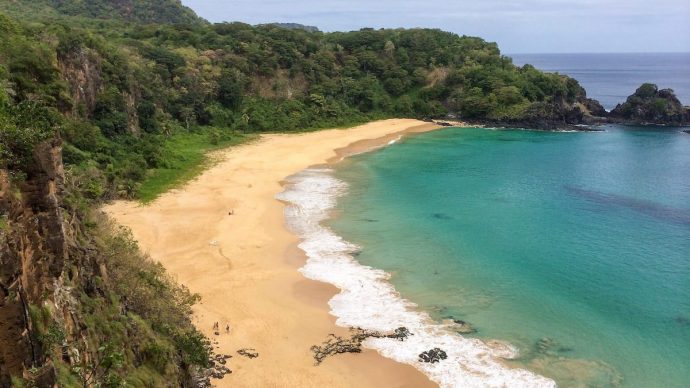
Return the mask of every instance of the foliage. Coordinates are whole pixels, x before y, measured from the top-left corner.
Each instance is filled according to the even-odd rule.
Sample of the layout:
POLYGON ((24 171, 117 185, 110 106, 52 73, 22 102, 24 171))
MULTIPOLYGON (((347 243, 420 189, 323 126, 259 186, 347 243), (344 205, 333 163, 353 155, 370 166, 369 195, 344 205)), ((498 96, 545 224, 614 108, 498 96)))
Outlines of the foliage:
POLYGON ((125 20, 146 23, 204 23, 203 19, 199 18, 191 9, 183 6, 179 0, 87 0, 14 0, 0 7, 3 10, 19 16, 35 12, 44 17, 56 17, 62 15, 78 16, 101 19, 120 18, 125 20))
POLYGON ((0 102, 0 148, 0 167, 13 171, 21 169, 30 157, 35 145, 53 136, 55 128, 60 119, 53 111, 31 101, 24 101, 14 106, 5 102, 0 102))
POLYGON ((646 123, 675 123, 680 124, 690 122, 690 111, 682 105, 671 89, 658 89, 656 84, 645 83, 640 86, 624 103, 617 106, 610 112, 612 116, 633 122, 646 123))
MULTIPOLYGON (((377 118, 442 116, 449 113, 468 119, 520 120, 538 112, 558 116, 559 110, 541 108, 585 97, 577 81, 555 74, 545 74, 528 65, 518 68, 501 55, 496 45, 479 39, 431 29, 363 30, 350 32, 323 33, 312 29, 288 29, 275 25, 251 26, 240 23, 190 23, 175 0, 134 2, 130 14, 122 15, 121 2, 61 1, 53 10, 49 25, 35 22, 48 19, 38 4, 51 4, 51 0, 34 3, 34 13, 13 11, 22 20, 32 19, 31 23, 0 18, 0 28, 9 31, 8 44, 0 45, 0 85, 4 85, 9 106, 33 100, 68 117, 61 129, 67 164, 87 175, 89 186, 85 196, 94 200, 119 197, 151 199, 164 190, 198 172, 206 150, 241 141, 240 133, 296 131, 353 124, 377 118), (146 21, 156 3, 178 16, 162 13, 159 20, 185 23, 156 25, 111 20, 95 22, 107 10, 115 10, 120 19, 146 21)), ((15 143, 33 144, 18 135, 15 143)))
POLYGON ((89 211, 84 214, 75 209, 90 227, 81 238, 100 262, 106 276, 92 276, 80 290, 77 313, 84 321, 86 343, 76 339, 67 339, 45 309, 33 307, 30 311, 34 322, 38 322, 39 339, 44 346, 55 347, 53 360, 57 363, 59 381, 68 387, 74 378, 83 386, 110 386, 137 385, 142 380, 151 386, 172 385, 185 386, 190 367, 207 367, 210 354, 210 343, 193 325, 190 319, 192 307, 200 298, 175 282, 159 263, 142 254, 128 231, 115 226, 101 214, 89 211), (61 359, 62 352, 75 352, 93 355, 89 358, 75 358, 78 363, 64 370, 61 359))

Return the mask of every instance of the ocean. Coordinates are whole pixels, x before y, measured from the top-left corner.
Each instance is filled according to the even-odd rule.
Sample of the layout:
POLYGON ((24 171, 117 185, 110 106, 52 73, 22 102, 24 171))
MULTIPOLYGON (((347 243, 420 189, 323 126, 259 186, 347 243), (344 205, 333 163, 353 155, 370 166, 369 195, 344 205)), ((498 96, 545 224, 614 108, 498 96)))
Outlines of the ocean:
POLYGON ((672 88, 681 102, 685 105, 690 105, 690 53, 629 53, 627 54, 508 54, 516 65, 521 66, 528 63, 541 70, 569 75, 578 80, 586 90, 589 97, 599 100, 607 110, 613 109, 616 105, 625 101, 642 83, 649 82, 657 84, 659 88, 672 88))
POLYGON ((334 284, 342 291, 328 303, 338 324, 388 332, 404 325, 415 335, 406 340, 370 339, 364 344, 393 359, 414 365, 443 386, 687 387, 690 377, 690 135, 673 128, 662 129, 610 126, 603 132, 547 132, 469 128, 449 128, 404 139, 393 146, 349 158, 333 168, 312 168, 289 178, 287 190, 278 197, 291 203, 285 210, 289 226, 304 239, 300 245, 310 259, 301 270, 306 277, 334 284), (418 361, 420 352, 437 347, 447 352, 448 358, 432 365, 418 361))

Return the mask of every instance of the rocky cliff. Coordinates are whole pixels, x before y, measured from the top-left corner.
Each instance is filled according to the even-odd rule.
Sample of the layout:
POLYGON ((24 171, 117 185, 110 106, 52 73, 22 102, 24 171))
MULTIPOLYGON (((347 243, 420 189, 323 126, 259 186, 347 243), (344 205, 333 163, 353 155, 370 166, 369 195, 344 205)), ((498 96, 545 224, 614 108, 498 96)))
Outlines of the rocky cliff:
POLYGON ((28 163, 19 170, 0 170, 0 387, 15 386, 111 386, 146 381, 155 386, 192 386, 199 371, 208 364, 209 351, 207 342, 190 322, 191 306, 197 299, 165 275, 161 267, 142 255, 128 235, 111 228, 104 216, 92 217, 64 170, 61 157, 61 141, 55 138, 36 145, 28 163))
MULTIPOLYGON (((9 386, 10 376, 21 377, 40 386, 51 386, 55 381, 55 371, 49 356, 51 347, 61 345, 62 339, 75 343, 81 341, 79 318, 73 314, 77 309, 69 293, 70 287, 79 275, 80 265, 70 253, 74 248, 69 226, 65 219, 62 204, 64 184, 64 174, 60 152, 60 141, 54 140, 35 147, 33 160, 25 169, 26 176, 21 183, 12 183, 7 171, 0 172, 0 211, 6 219, 6 224, 0 234, 0 344, 0 386, 9 386)), ((67 359, 78 356, 67 349, 63 356, 67 359)))

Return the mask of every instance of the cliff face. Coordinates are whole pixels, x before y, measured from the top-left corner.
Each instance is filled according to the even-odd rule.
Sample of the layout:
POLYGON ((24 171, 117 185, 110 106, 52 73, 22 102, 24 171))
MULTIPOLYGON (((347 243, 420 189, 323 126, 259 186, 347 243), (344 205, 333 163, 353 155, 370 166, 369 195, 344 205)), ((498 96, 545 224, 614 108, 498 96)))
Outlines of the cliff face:
MULTIPOLYGON (((70 247, 72 239, 62 208, 62 194, 64 187, 64 176, 59 139, 37 145, 31 164, 25 167, 26 179, 18 185, 12 184, 6 171, 0 172, 0 211, 7 218, 7 224, 0 234, 0 329, 0 344, 0 386, 7 386, 11 376, 22 377, 41 386, 51 386, 55 381, 55 374, 49 355, 50 347, 63 345, 58 341, 47 340, 44 326, 49 319, 59 325, 61 334, 73 341, 79 341, 78 318, 72 313, 76 310, 69 292, 69 284, 76 274, 67 271, 71 266, 70 247)), ((71 357, 67 349, 64 356, 67 360, 71 357)))
POLYGON ((166 275, 161 266, 140 253, 135 243, 127 233, 114 227, 102 214, 92 211, 76 190, 75 178, 65 174, 61 154, 61 140, 55 138, 36 145, 28 162, 18 171, 0 170, 0 387, 19 385, 32 387, 75 386, 118 386, 145 381, 152 386, 196 386, 205 382, 210 350, 208 342, 192 325, 190 314, 197 297, 166 275))
POLYGON ((647 83, 639 87, 633 95, 629 96, 625 102, 616 106, 610 113, 609 116, 613 121, 643 124, 682 125, 690 123, 690 112, 689 108, 683 106, 671 89, 658 89, 657 85, 647 83))
POLYGON ((101 63, 100 56, 96 53, 90 50, 81 48, 75 48, 58 55, 58 66, 62 78, 66 81, 73 103, 73 110, 72 114, 76 115, 82 113, 90 117, 96 105, 98 95, 103 91, 103 82, 101 74, 101 63))
MULTIPOLYGON (((57 61, 60 76, 66 83, 68 92, 71 98, 72 104, 71 112, 65 112, 74 117, 82 117, 93 119, 93 114, 106 87, 103 74, 101 54, 94 50, 82 47, 75 47, 58 54, 57 61)), ((137 109, 138 104, 141 99, 139 91, 131 86, 128 90, 122 91, 120 97, 126 117, 127 132, 137 136, 141 131, 137 109)))

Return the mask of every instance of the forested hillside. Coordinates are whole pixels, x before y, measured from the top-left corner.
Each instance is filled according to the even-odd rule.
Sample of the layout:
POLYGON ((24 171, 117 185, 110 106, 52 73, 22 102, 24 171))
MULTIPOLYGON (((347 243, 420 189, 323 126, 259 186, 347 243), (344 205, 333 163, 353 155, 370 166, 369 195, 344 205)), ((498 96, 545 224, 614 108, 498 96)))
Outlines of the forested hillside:
POLYGON ((197 16, 192 10, 182 5, 179 0, 38 0, 6 0, 0 3, 0 10, 5 13, 20 18, 41 19, 58 18, 62 16, 78 16, 86 18, 107 19, 117 19, 129 22, 150 23, 204 23, 205 21, 197 16))
MULTIPOLYGON (((490 42, 436 30, 370 30, 328 34, 268 25, 259 27, 238 23, 209 25, 201 23, 171 24, 138 24, 68 17, 51 18, 50 23, 27 13, 19 19, 1 18, 0 66, 4 110, 31 109, 40 110, 43 124, 59 131, 65 143, 65 162, 87 178, 90 199, 140 196, 140 183, 150 175, 165 184, 172 169, 186 164, 188 155, 180 155, 178 142, 223 144, 231 139, 239 142, 246 132, 291 131, 349 124, 382 117, 439 117, 451 113, 463 118, 514 121, 526 120, 545 125, 579 121, 587 109, 584 91, 575 80, 560 75, 543 73, 530 66, 518 68, 490 42)), ((98 3, 118 8, 123 1, 75 2, 64 1, 56 9, 79 9, 87 16, 98 3)), ((166 19, 177 20, 187 14, 182 8, 179 13, 166 19)), ((166 4, 175 2, 141 2, 141 4, 166 4)), ((151 193, 158 188, 143 188, 151 193)))
POLYGON ((141 255, 131 238, 108 223, 93 207, 101 201, 116 198, 151 199, 164 190, 193 175, 203 164, 205 150, 250 140, 259 132, 298 131, 351 124, 384 117, 444 117, 449 114, 468 119, 526 122, 546 126, 580 122, 589 109, 597 108, 574 79, 540 72, 529 66, 518 68, 490 42, 436 30, 372 30, 332 33, 270 25, 255 27, 241 23, 207 24, 175 0, 147 1, 2 0, 0 8, 0 76, 0 386, 66 386, 191 385, 209 359, 206 341, 192 326, 189 316, 195 297, 166 276, 162 268, 141 255))

